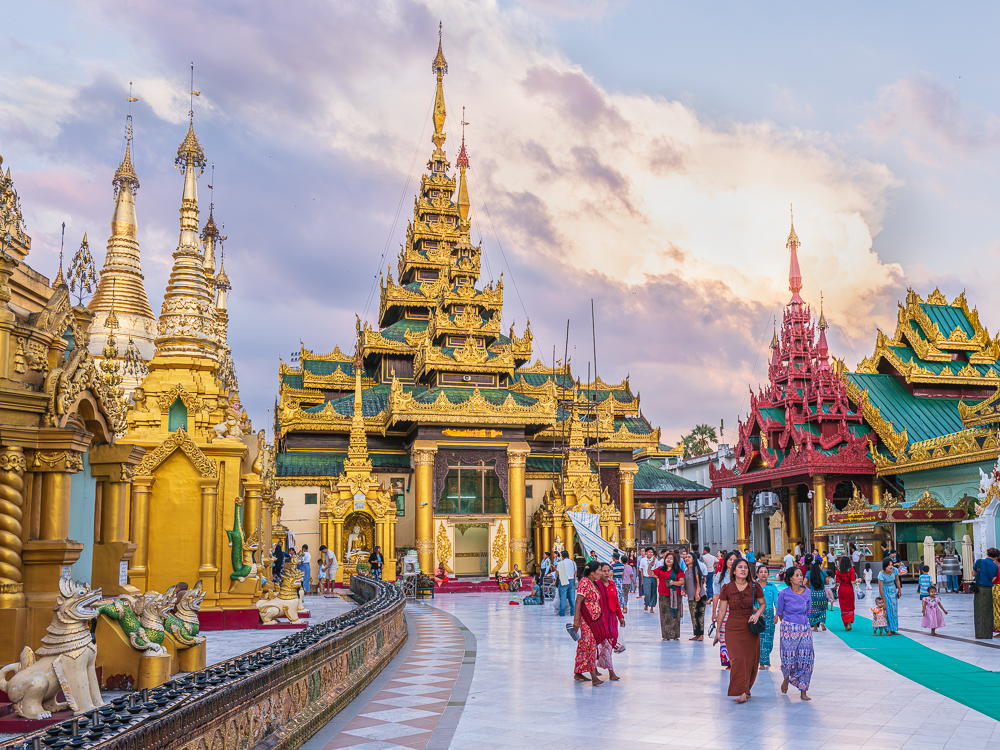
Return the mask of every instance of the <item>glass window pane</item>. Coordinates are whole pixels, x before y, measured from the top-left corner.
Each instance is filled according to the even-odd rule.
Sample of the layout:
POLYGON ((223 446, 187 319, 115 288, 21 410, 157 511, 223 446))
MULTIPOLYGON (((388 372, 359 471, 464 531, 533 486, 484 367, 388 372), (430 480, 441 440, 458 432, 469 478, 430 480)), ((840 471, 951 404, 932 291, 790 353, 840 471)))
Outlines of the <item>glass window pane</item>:
POLYGON ((456 469, 451 469, 448 474, 442 494, 435 512, 439 514, 453 514, 459 512, 459 504, 458 489, 459 491, 458 472, 456 469))
POLYGON ((498 476, 492 468, 485 469, 485 477, 484 502, 486 514, 505 514, 507 511, 506 504, 501 491, 498 476))
POLYGON ((461 498, 461 513, 474 514, 483 513, 481 474, 478 470, 462 467, 460 478, 461 498))

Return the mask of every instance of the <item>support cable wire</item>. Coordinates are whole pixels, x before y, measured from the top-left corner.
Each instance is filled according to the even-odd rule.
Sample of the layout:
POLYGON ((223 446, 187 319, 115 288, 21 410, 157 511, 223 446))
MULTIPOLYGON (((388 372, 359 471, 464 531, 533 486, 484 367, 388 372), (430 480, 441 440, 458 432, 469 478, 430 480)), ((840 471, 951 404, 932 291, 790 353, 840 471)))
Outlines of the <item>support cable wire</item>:
POLYGON ((510 275, 511 279, 513 285, 520 304, 527 320, 530 316, 528 314, 515 280, 512 268, 506 255, 501 243, 490 212, 483 193, 478 182, 478 178, 475 171, 470 165, 469 170, 472 174, 483 205, 492 228, 499 248, 505 264, 510 275))
MULTIPOLYGON (((766 337, 766 325, 760 339, 760 343, 757 352, 751 373, 750 380, 753 380, 761 351, 764 345, 764 340, 766 337)), ((742 413, 743 408, 746 402, 747 394, 751 391, 748 383, 748 391, 744 393, 739 410, 737 414, 737 427, 734 428, 736 440, 739 436, 739 417, 742 413)), ((775 307, 780 291, 780 287, 776 291, 768 317, 774 318, 775 307)))
MULTIPOLYGON (((844 333, 843 328, 836 323, 834 324, 838 329, 838 331, 842 338, 848 345, 852 352, 855 358, 855 362, 859 362, 859 360, 848 337, 844 333)), ((800 257, 800 263, 806 270, 810 278, 813 282, 817 289, 821 290, 820 286, 816 281, 804 260, 800 257)))
POLYGON ((433 101, 428 109, 414 153, 406 180, 402 189, 396 209, 377 268, 375 272, 362 317, 362 321, 366 320, 375 292, 381 270, 384 264, 393 235, 400 215, 403 202, 407 193, 426 130, 428 120, 433 109, 433 101))

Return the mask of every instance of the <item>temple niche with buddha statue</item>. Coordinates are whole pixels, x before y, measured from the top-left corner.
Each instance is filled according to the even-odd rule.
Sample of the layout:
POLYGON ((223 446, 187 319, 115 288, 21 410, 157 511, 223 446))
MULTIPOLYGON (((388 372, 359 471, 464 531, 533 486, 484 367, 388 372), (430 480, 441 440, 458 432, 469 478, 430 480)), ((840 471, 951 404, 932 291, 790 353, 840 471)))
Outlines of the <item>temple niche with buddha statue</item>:
POLYGON ((642 415, 627 378, 619 384, 578 382, 569 367, 532 362, 532 333, 527 322, 522 333, 502 329, 503 279, 480 285, 482 246, 472 243, 467 173, 472 163, 463 132, 454 172, 446 153, 444 78, 448 67, 441 43, 432 64, 435 79, 432 148, 394 275, 391 267, 382 279, 377 327, 359 320, 354 334, 356 353, 317 354, 302 346, 297 367, 281 363, 276 425, 276 484, 283 525, 294 535, 295 544, 326 545, 338 555, 340 581, 356 568, 358 547, 381 546, 387 580, 395 577, 397 555, 415 547, 422 571, 430 572, 441 562, 449 573, 478 576, 529 570, 538 553, 558 543, 574 550, 573 526, 565 512, 575 510, 599 513, 603 535, 624 547, 634 546, 632 479, 638 470, 632 452, 658 446, 659 433, 642 415))

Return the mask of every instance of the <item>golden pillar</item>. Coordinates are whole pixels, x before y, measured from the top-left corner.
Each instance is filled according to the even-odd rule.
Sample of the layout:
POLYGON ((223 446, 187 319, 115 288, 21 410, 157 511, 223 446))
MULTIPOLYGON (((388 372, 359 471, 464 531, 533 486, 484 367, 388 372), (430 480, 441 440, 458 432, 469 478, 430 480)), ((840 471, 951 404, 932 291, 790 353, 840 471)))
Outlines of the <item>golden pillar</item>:
POLYGON ((536 556, 540 562, 539 554, 550 552, 552 549, 553 540, 552 535, 552 528, 550 524, 544 520, 539 522, 540 527, 539 531, 540 541, 540 553, 536 552, 536 556))
POLYGON ((24 486, 25 458, 21 447, 9 446, 0 449, 0 609, 9 609, 23 607, 25 602, 23 590, 22 569, 23 510, 24 500, 22 493, 24 486))
POLYGON ((93 549, 91 584, 95 588, 100 587, 105 596, 116 596, 122 594, 138 595, 139 589, 128 585, 128 568, 136 549, 136 544, 129 540, 129 522, 128 493, 135 466, 140 461, 145 450, 129 445, 99 445, 91 448, 89 455, 91 474, 100 484, 99 506, 100 520, 99 538, 93 549))
POLYGON ((826 555, 828 551, 828 538, 826 534, 817 534, 816 529, 826 525, 826 508, 825 479, 824 475, 816 474, 813 478, 814 493, 813 500, 813 520, 812 524, 813 532, 813 545, 821 554, 826 555))
POLYGON ((510 444, 507 449, 509 509, 510 520, 509 531, 509 549, 511 566, 516 565, 523 574, 526 570, 527 532, 527 519, 525 489, 526 458, 531 448, 524 442, 510 444))
POLYGON ((46 436, 44 431, 39 431, 39 439, 54 438, 45 442, 50 446, 59 441, 68 449, 36 451, 26 456, 26 468, 30 467, 36 474, 34 481, 39 483, 41 488, 39 500, 39 538, 30 540, 22 551, 24 592, 26 608, 25 643, 35 648, 52 619, 52 610, 56 600, 59 579, 70 572, 84 548, 84 544, 69 539, 70 491, 72 474, 82 469, 81 452, 89 447, 90 435, 81 431, 67 435, 65 430, 53 430, 46 436))
POLYGON ((745 490, 743 486, 738 486, 736 498, 737 512, 737 548, 745 552, 749 545, 749 540, 747 539, 746 526, 746 505, 745 490))
POLYGON ((532 530, 533 536, 533 541, 535 552, 535 568, 537 573, 540 573, 540 565, 544 551, 542 545, 542 536, 540 523, 535 523, 532 530))
POLYGON ((142 476, 133 478, 132 489, 131 540, 136 546, 128 573, 129 583, 143 592, 146 591, 148 579, 148 566, 149 502, 151 491, 155 478, 151 476, 142 476))
POLYGON ((218 493, 217 480, 213 478, 206 478, 201 480, 201 526, 199 575, 213 580, 218 572, 218 567, 216 558, 217 508, 218 493))
POLYGON ((433 501, 434 465, 437 447, 434 441, 415 441, 413 448, 416 477, 415 545, 418 553, 418 562, 422 573, 430 575, 434 573, 433 520, 434 505, 433 501))
POLYGON ((7 303, 12 299, 8 281, 19 263, 5 252, 0 257, 0 377, 6 380, 11 379, 13 361, 11 355, 10 339, 17 321, 15 314, 8 308, 7 303))
POLYGON ((666 520, 666 507, 660 504, 654 504, 654 510, 656 533, 656 544, 663 545, 667 543, 666 520))
POLYGON ((682 502, 678 504, 677 508, 678 518, 678 543, 683 546, 688 544, 686 521, 686 504, 682 502))
POLYGON ((788 516, 786 520, 786 525, 789 543, 794 551, 795 544, 802 544, 803 540, 801 534, 798 510, 798 500, 799 484, 789 488, 788 497, 788 516))
POLYGON ((622 526, 619 536, 622 548, 627 550, 636 548, 636 537, 634 491, 634 479, 639 467, 634 463, 622 463, 619 467, 619 487, 621 520, 622 526))

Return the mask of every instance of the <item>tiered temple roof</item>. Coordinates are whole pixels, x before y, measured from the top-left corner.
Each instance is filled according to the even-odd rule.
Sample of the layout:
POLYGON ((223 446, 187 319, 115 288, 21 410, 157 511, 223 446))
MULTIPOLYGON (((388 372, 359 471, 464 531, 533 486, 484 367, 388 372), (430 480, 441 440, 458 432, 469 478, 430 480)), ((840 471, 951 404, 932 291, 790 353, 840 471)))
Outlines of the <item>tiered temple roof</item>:
POLYGON ((739 440, 735 448, 736 465, 733 470, 711 468, 713 487, 745 486, 749 489, 764 489, 772 486, 772 480, 786 480, 827 473, 869 476, 875 472, 867 453, 868 427, 863 423, 861 413, 850 404, 847 389, 831 367, 826 336, 827 325, 821 309, 818 324, 813 324, 811 310, 800 295, 802 281, 797 254, 799 242, 793 225, 786 246, 790 252, 789 288, 792 296, 784 311, 780 334, 776 332, 771 344, 771 359, 766 387, 751 396, 750 413, 739 425, 739 440))
POLYGON ((864 420, 874 429, 872 451, 879 477, 996 458, 998 452, 994 426, 1000 419, 996 406, 1000 398, 1000 345, 981 324, 976 308, 970 308, 963 293, 950 303, 937 288, 924 300, 910 288, 904 305, 900 303, 895 334, 890 338, 878 330, 875 352, 859 364, 856 372, 841 374, 853 402, 864 403, 864 420))
MULTIPOLYGON (((521 335, 502 327, 503 278, 479 287, 482 247, 470 241, 470 205, 466 176, 471 160, 463 135, 454 173, 444 148, 446 109, 442 82, 448 66, 440 45, 432 66, 436 79, 433 149, 419 188, 394 277, 392 267, 382 279, 377 327, 358 321, 357 331, 362 357, 362 414, 368 435, 404 437, 415 424, 473 425, 524 430, 524 438, 551 446, 565 431, 562 425, 571 413, 581 412, 594 423, 594 400, 598 417, 590 444, 600 435, 602 447, 628 449, 657 444, 659 434, 639 412, 639 398, 632 394, 627 381, 616 385, 598 380, 587 386, 574 381, 568 369, 527 366, 532 354, 532 336, 529 322, 521 335)), ((354 413, 355 361, 338 347, 328 354, 316 354, 302 346, 297 368, 281 363, 276 425, 279 437, 295 433, 348 433, 354 413)), ((324 452, 325 459, 297 455, 294 444, 285 444, 286 452, 278 455, 278 474, 285 477, 336 477, 335 452, 324 452)), ((393 467, 400 461, 391 450, 381 453, 393 467)), ((370 456, 378 469, 380 450, 374 449, 370 456)), ((553 458, 545 458, 546 466, 561 463, 553 458)))

